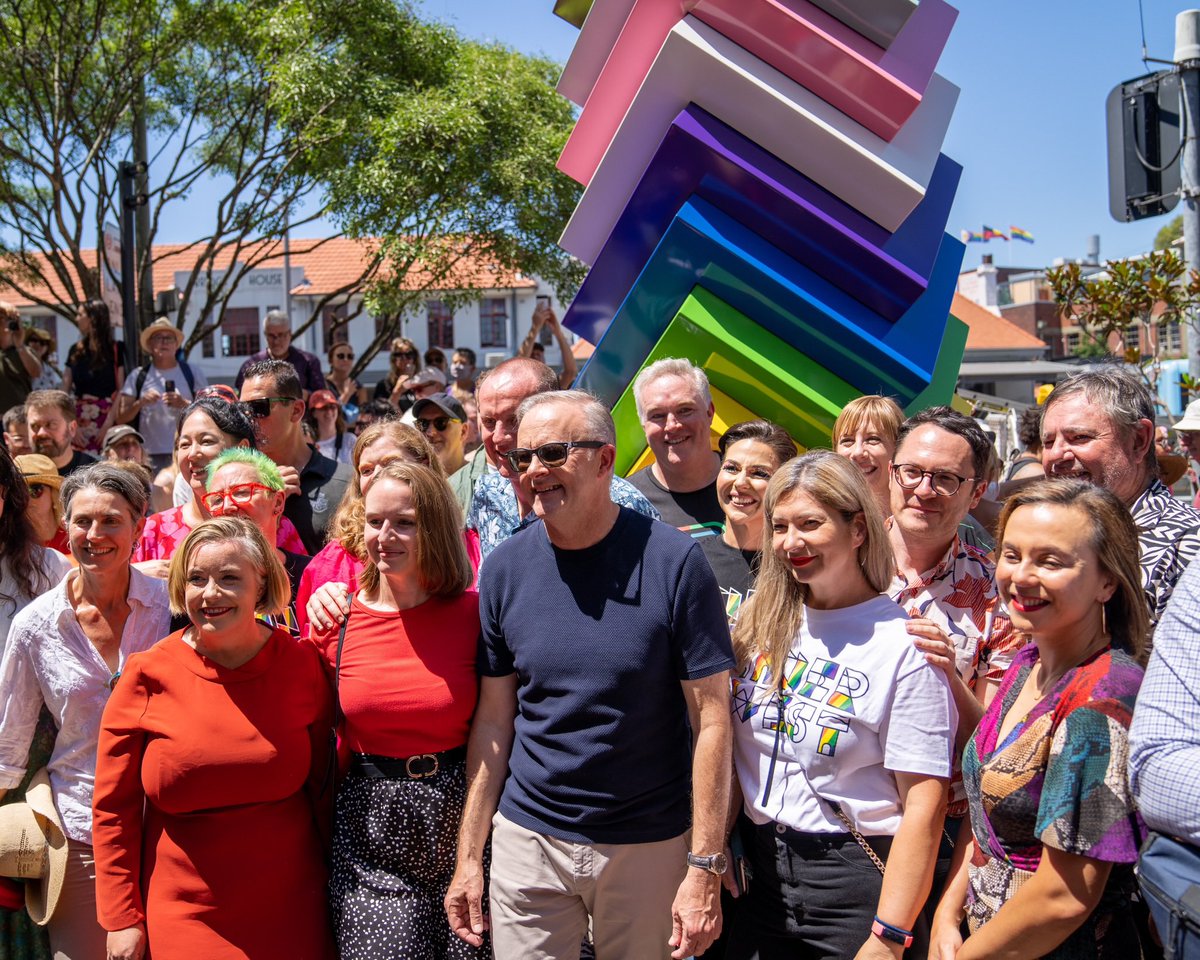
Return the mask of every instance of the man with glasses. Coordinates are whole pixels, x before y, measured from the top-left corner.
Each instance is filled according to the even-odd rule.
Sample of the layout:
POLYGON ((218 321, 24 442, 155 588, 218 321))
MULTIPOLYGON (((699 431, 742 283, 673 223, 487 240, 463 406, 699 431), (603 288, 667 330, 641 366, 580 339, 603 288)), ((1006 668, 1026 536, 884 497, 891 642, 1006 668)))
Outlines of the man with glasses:
POLYGON ((34 452, 48 457, 54 464, 59 474, 65 477, 77 470, 96 462, 96 458, 82 451, 76 450, 73 445, 78 429, 75 400, 62 390, 31 391, 26 400, 25 407, 30 439, 34 452))
POLYGON ((1200 550, 1200 512, 1174 496, 1160 479, 1155 446, 1155 400, 1145 385, 1129 370, 1113 365, 1071 376, 1056 387, 1044 403, 1042 416, 1043 464, 1048 476, 1080 479, 1108 489, 1128 507, 1139 532, 1140 563, 1152 624, 1157 624, 1181 575, 1200 550))
POLYGON ((307 551, 314 555, 325 544, 327 527, 343 497, 352 476, 351 467, 323 455, 305 439, 302 427, 305 405, 296 371, 289 363, 276 360, 263 360, 246 367, 240 395, 241 407, 255 424, 260 450, 282 468, 289 468, 298 474, 300 492, 286 497, 283 514, 293 523, 307 551))
MULTIPOLYGON (((517 443, 517 411, 524 400, 537 394, 558 390, 558 375, 544 363, 527 358, 517 357, 505 361, 481 375, 477 387, 480 432, 487 465, 476 476, 466 513, 466 526, 479 534, 481 546, 481 557, 485 560, 494 548, 518 530, 537 519, 531 497, 516 483, 517 475, 503 458, 517 443)), ((609 482, 612 501, 658 520, 658 513, 645 497, 626 480, 613 476, 609 482)), ((475 470, 479 455, 451 477, 451 485, 461 497, 463 472, 475 470)))
POLYGON ((302 398, 306 399, 313 391, 327 388, 319 359, 311 353, 296 348, 292 343, 291 323, 286 313, 279 309, 268 311, 263 322, 263 332, 268 348, 252 355, 244 362, 237 375, 234 386, 240 391, 252 365, 268 360, 284 361, 292 365, 302 389, 302 398))
POLYGON ((166 318, 159 318, 143 330, 139 339, 143 351, 149 354, 151 360, 126 379, 119 398, 116 418, 117 424, 126 424, 145 438, 145 452, 149 458, 148 466, 156 472, 169 466, 172 461, 176 425, 180 411, 208 384, 203 372, 176 358, 185 335, 166 318))
POLYGON ((465 463, 464 446, 468 428, 467 415, 462 405, 455 397, 445 394, 436 394, 430 397, 417 400, 411 409, 414 424, 430 443, 448 477, 463 467, 465 463))
POLYGON ((480 577, 481 689, 468 747, 468 794, 460 827, 456 871, 445 899, 451 926, 463 940, 479 944, 485 928, 482 906, 484 849, 491 833, 490 926, 495 956, 540 960, 577 955, 590 920, 597 956, 660 960, 703 954, 719 931, 731 746, 728 683, 733 659, 720 593, 704 554, 691 538, 611 501, 615 432, 608 409, 584 392, 554 391, 528 397, 518 407, 518 437, 503 458, 542 523, 525 528, 497 547, 480 577))

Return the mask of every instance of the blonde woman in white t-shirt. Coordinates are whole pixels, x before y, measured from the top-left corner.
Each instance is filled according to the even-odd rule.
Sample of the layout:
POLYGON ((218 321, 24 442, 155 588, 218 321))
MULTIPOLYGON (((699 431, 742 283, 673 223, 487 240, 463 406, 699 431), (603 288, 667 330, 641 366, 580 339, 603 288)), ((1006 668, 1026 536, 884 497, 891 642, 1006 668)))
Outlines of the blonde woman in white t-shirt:
MULTIPOLYGON (((909 943, 930 887, 943 820, 957 717, 945 675, 928 665, 908 640, 904 612, 884 595, 895 566, 879 507, 860 470, 848 459, 821 450, 786 462, 772 478, 764 501, 769 539, 753 595, 733 633, 739 670, 732 683, 735 771, 744 813, 738 832, 751 879, 734 915, 727 954, 732 960, 816 957, 899 958, 909 943)), ((737 861, 726 876, 742 877, 737 861)))

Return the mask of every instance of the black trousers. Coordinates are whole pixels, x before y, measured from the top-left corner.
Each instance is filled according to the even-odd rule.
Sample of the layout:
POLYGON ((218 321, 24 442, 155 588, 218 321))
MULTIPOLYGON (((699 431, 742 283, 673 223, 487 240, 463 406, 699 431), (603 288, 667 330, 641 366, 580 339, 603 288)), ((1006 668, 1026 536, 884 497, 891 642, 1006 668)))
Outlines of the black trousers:
MULTIPOLYGON (((882 874, 850 834, 802 834, 769 822, 763 826, 747 825, 743 833, 747 857, 753 872, 749 892, 739 905, 725 952, 728 960, 846 960, 853 957, 869 937, 882 885, 882 874)), ((886 862, 893 838, 874 836, 865 838, 880 858, 886 862)), ((928 946, 915 943, 908 956, 924 956, 928 946)))

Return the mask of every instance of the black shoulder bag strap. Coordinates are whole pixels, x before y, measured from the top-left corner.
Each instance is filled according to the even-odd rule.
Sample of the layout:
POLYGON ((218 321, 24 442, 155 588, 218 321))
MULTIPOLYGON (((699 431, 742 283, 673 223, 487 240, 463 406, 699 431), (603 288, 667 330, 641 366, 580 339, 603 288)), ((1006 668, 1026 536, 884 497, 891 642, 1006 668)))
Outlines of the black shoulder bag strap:
POLYGON ((321 791, 321 795, 332 786, 335 778, 337 766, 337 750, 338 732, 343 723, 345 717, 340 704, 339 684, 340 680, 340 666, 349 618, 348 613, 340 626, 335 657, 334 693, 334 717, 329 740, 329 758, 326 776, 321 791))

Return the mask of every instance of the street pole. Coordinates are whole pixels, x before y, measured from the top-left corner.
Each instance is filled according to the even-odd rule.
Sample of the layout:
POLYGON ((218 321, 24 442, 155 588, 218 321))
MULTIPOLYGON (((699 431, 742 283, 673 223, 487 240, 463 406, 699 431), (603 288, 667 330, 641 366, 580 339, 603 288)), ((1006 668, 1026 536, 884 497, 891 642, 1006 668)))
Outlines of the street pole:
POLYGON ((121 160, 119 170, 120 231, 121 241, 121 290, 126 372, 139 366, 139 351, 136 297, 134 223, 138 197, 135 191, 135 180, 138 174, 136 164, 121 160))
MULTIPOLYGON (((152 270, 150 266, 151 253, 149 247, 151 217, 148 203, 144 202, 136 206, 135 215, 136 237, 136 263, 147 267, 138 278, 138 306, 139 322, 134 332, 139 333, 154 321, 155 302, 152 270)), ((148 195, 148 141, 146 121, 145 82, 144 77, 139 87, 134 109, 133 138, 133 158, 137 171, 136 194, 143 196, 148 195)))
MULTIPOLYGON (((1189 270, 1200 270, 1200 139, 1200 14, 1200 10, 1191 9, 1177 13, 1175 24, 1176 45, 1174 58, 1180 78, 1180 105, 1183 142, 1180 161, 1183 234, 1186 266, 1189 270)), ((1194 315, 1188 323, 1188 356, 1189 376, 1200 379, 1200 325, 1194 315)))

